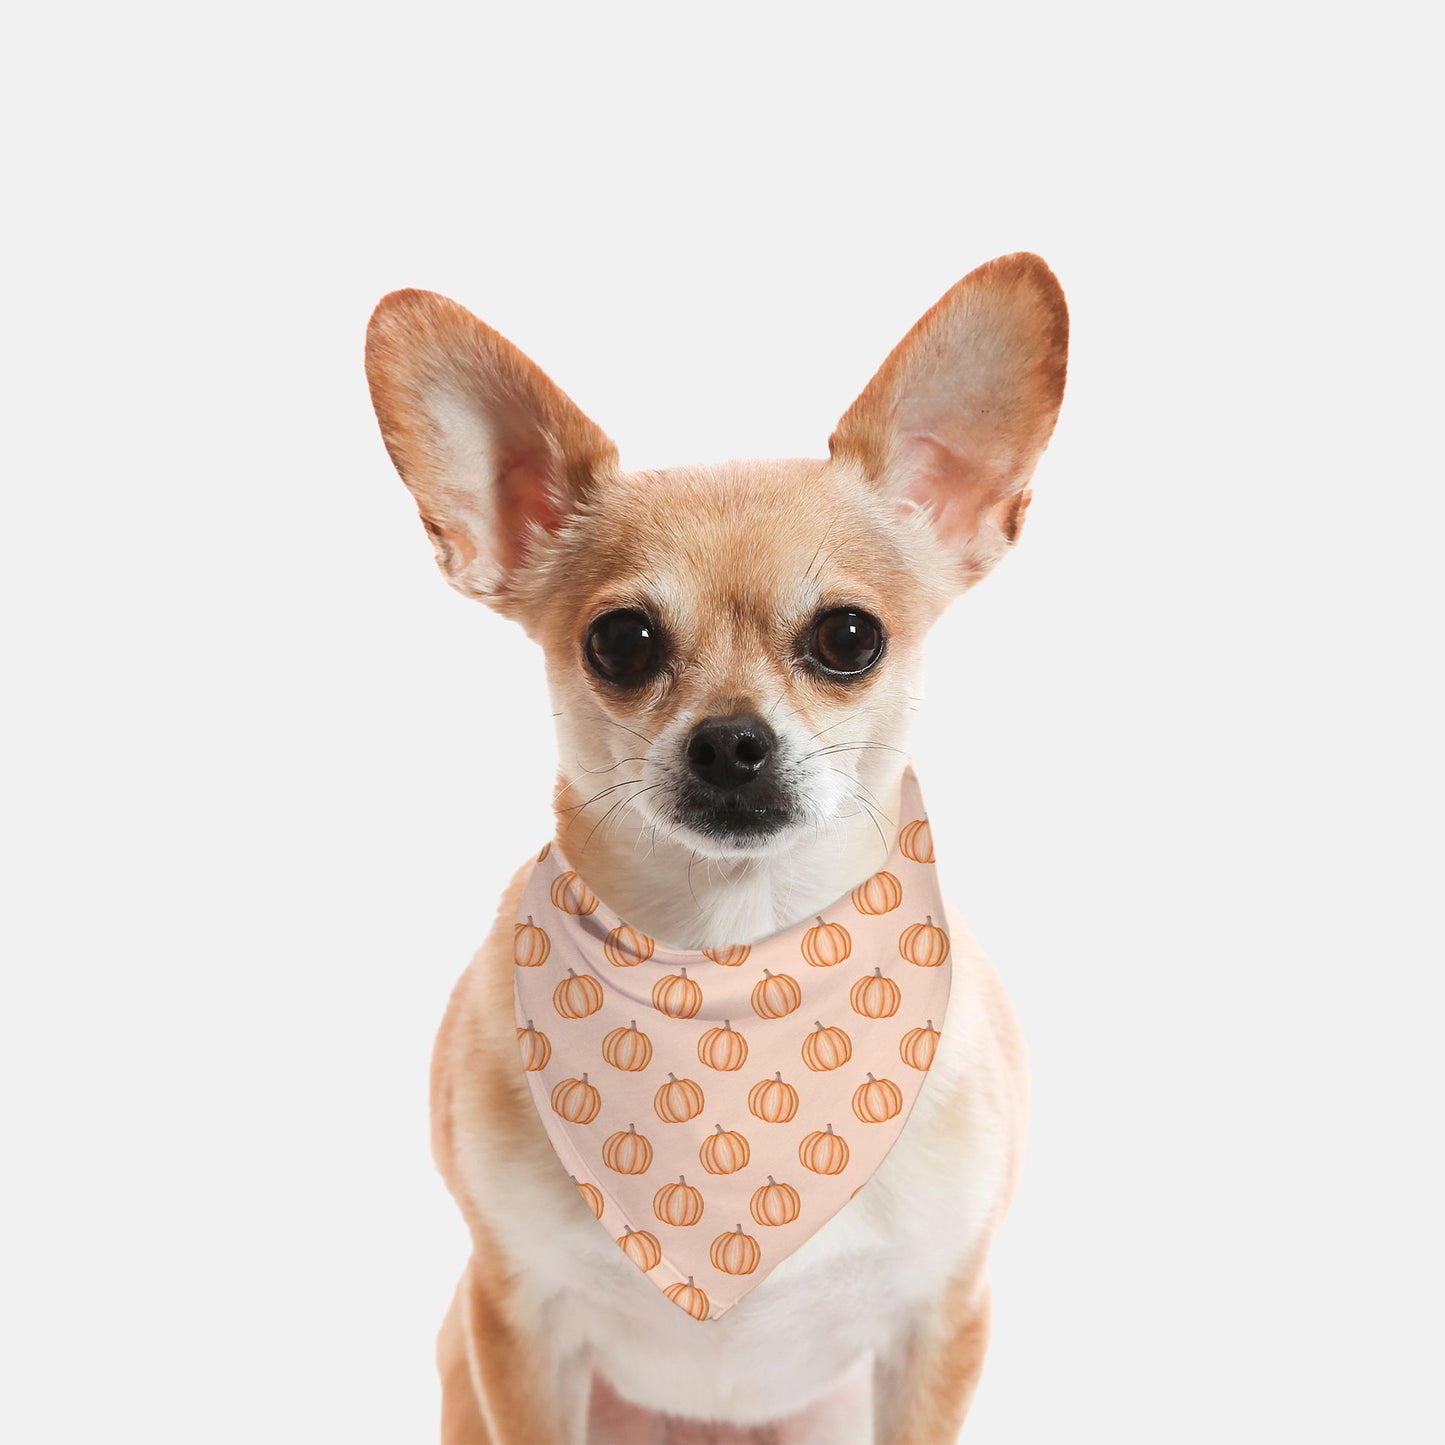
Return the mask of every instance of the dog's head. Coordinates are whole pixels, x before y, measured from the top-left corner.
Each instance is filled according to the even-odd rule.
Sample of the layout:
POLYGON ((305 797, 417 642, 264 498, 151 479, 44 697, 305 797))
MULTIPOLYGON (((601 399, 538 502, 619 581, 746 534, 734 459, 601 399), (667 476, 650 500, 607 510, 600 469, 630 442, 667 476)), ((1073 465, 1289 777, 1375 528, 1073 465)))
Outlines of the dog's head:
POLYGON ((1020 536, 1034 467, 1053 430, 1065 382, 1068 318, 1061 287, 1040 258, 1024 253, 994 259, 961 280, 911 329, 834 429, 828 460, 763 461, 630 474, 620 468, 615 446, 526 356, 452 300, 412 289, 385 296, 369 323, 366 373, 388 451, 416 500, 443 572, 457 589, 518 620, 546 653, 566 786, 603 818, 673 835, 710 857, 767 854, 814 827, 875 807, 874 789, 905 742, 911 703, 920 692, 923 637, 948 602, 983 576, 1020 536))

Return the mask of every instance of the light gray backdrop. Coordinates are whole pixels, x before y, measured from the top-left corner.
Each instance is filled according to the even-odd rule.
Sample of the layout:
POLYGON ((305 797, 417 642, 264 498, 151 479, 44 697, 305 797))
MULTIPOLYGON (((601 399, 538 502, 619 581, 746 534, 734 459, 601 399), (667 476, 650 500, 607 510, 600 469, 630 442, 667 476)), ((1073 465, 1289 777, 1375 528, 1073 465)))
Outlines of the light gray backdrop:
POLYGON ((1072 376, 1019 552, 938 626, 915 741, 947 887, 1005 977, 1031 1044, 1036 1110, 1022 1195, 995 1252, 997 1327, 970 1441, 1440 1440, 1439 444, 1438 87, 1410 9, 1281 6, 836 9, 282 6, 155 6, 29 10, 7 44, 4 352, 6 675, 3 1330, 0 1434, 17 1441, 407 1441, 433 1438, 432 1340, 466 1244, 427 1153, 426 1074, 434 1027, 514 865, 548 834, 553 751, 539 656, 516 628, 449 592, 379 441, 361 370, 363 326, 383 291, 414 284, 455 295, 528 351, 642 465, 754 455, 821 455, 832 423, 912 321, 966 270, 1001 251, 1036 249, 1056 268, 1073 310, 1072 376))

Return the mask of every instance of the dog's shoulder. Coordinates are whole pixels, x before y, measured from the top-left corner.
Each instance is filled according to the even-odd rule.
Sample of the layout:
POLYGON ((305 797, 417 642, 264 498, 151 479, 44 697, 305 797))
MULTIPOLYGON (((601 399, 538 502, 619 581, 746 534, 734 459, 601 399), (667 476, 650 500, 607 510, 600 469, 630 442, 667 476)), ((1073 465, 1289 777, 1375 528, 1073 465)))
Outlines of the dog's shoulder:
POLYGON ((517 868, 502 894, 491 927, 453 989, 433 1049, 431 1076, 431 1110, 433 1153, 441 1173, 455 1192, 459 1088, 468 1113, 477 1110, 491 1117, 524 1114, 531 1105, 517 1058, 512 1003, 513 936, 521 896, 537 859, 531 856, 517 868))

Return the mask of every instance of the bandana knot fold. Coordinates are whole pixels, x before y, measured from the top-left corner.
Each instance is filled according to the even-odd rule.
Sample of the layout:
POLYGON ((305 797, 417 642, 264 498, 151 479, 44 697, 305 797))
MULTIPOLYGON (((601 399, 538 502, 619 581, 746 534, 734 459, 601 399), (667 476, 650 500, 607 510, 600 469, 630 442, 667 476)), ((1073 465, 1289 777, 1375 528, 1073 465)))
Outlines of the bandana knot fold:
POLYGON ((895 1144, 934 1057, 950 990, 950 946, 928 822, 912 765, 903 774, 899 833, 887 864, 819 914, 757 943, 694 951, 667 948, 618 917, 589 888, 553 840, 540 851, 523 891, 514 935, 516 1034, 534 1103, 552 1145, 588 1205, 623 1253, 677 1306, 699 1321, 718 1318, 850 1200, 895 1144))

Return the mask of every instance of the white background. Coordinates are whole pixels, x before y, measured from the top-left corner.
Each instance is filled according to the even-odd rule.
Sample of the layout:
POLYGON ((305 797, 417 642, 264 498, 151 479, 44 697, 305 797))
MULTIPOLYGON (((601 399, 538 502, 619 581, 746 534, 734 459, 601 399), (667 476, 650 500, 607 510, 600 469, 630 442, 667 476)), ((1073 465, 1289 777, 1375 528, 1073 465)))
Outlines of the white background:
POLYGON ((1401 5, 911 9, 396 7, 245 6, 31 7, 5 45, 4 577, 6 625, 3 1354, 0 1436, 18 1441, 424 1441, 434 1438, 433 1336, 466 1251, 462 1225, 428 1158, 426 1067, 445 1001, 519 859, 548 835, 553 751, 540 657, 517 628, 450 592, 379 441, 361 369, 364 323, 384 291, 413 284, 455 295, 530 353, 642 465, 823 451, 832 424, 913 319, 974 264, 1014 248, 1041 252, 1065 285, 1074 322, 1070 385, 1019 551, 938 624, 915 742, 948 889, 1004 975, 1030 1041, 1036 1109, 1022 1193, 995 1252, 995 1336, 969 1441, 1433 1441, 1441 1438, 1439 648, 1441 245, 1432 51, 1401 5))

